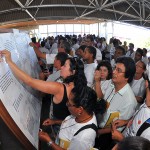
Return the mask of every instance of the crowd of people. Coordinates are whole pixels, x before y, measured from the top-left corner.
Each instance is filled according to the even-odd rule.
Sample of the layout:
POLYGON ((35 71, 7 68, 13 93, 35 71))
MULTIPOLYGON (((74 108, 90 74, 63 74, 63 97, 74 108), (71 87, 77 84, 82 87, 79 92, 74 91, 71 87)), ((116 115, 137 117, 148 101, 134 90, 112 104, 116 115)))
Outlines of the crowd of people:
POLYGON ((128 150, 132 149, 138 150, 136 140, 141 144, 142 150, 148 150, 150 143, 150 84, 149 80, 150 72, 150 64, 146 48, 140 48, 134 49, 134 44, 125 42, 123 46, 121 41, 112 37, 109 44, 107 44, 105 38, 99 38, 92 35, 84 35, 84 37, 74 35, 72 36, 65 36, 49 37, 38 42, 33 38, 30 44, 33 48, 38 58, 41 68, 41 72, 38 79, 33 78, 17 67, 17 65, 11 60, 11 53, 7 50, 1 51, 1 54, 5 56, 6 61, 15 76, 31 87, 45 93, 44 97, 43 106, 44 106, 45 101, 49 101, 48 106, 42 108, 47 110, 47 114, 44 114, 41 124, 42 131, 39 131, 39 138, 42 142, 47 143, 47 147, 41 148, 45 150, 48 149, 61 150, 65 149, 76 150, 90 150, 94 149, 107 150, 128 150), (45 127, 50 127, 47 131, 45 127), (131 140, 135 145, 130 143, 131 140))

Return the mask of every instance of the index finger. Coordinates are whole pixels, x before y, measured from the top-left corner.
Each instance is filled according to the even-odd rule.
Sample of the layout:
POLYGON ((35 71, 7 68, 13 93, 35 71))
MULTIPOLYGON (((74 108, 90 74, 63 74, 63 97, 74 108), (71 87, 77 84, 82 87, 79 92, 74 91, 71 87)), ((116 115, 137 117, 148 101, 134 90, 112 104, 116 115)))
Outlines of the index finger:
POLYGON ((113 133, 115 129, 116 131, 116 127, 114 123, 112 123, 111 126, 112 131, 113 133))

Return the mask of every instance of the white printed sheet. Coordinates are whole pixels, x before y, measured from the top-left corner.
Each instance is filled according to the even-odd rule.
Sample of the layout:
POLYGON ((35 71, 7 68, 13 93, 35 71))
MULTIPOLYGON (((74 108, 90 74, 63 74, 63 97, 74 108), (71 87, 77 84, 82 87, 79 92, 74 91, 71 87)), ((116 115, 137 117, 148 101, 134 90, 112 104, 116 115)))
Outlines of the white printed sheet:
MULTIPOLYGON (((0 63, 0 98, 5 107, 10 115, 17 125, 32 144, 37 150, 38 148, 38 136, 40 120, 41 106, 41 101, 33 95, 37 93, 32 89, 26 86, 16 79, 9 68, 4 58, 0 58, 4 61, 0 63)), ((11 33, 7 33, 5 34, 0 34, 0 50, 5 49, 9 49, 7 50, 11 51, 13 61, 23 70, 33 77, 38 78, 39 68, 38 68, 36 55, 31 47, 29 47, 28 43, 30 39, 27 34, 21 33, 17 33, 15 34, 11 33), (31 55, 32 53, 32 57, 31 59, 31 55), (35 71, 34 73, 32 72, 35 71)))

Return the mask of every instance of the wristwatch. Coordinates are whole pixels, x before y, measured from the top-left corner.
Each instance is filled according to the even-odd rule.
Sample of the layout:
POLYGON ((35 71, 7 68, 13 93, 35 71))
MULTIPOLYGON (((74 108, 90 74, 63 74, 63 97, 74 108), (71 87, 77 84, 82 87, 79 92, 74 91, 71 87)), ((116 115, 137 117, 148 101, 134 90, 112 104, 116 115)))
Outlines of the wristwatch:
POLYGON ((52 145, 53 141, 50 141, 46 144, 50 147, 52 145))

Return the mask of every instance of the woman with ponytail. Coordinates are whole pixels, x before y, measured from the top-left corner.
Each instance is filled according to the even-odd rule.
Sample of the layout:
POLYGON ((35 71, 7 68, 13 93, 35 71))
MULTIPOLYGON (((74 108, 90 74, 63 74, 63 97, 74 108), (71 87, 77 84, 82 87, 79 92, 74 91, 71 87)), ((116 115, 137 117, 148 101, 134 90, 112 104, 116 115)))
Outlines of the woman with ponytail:
POLYGON ((48 119, 43 122, 43 125, 46 126, 53 125, 55 124, 60 125, 62 121, 63 120, 70 114, 66 105, 66 103, 68 100, 68 98, 72 89, 76 86, 79 87, 79 85, 86 86, 87 84, 86 78, 84 74, 84 66, 81 60, 77 60, 73 58, 68 58, 65 63, 64 66, 61 67, 61 76, 64 80, 64 82, 63 83, 53 82, 49 82, 36 79, 33 78, 19 68, 18 67, 12 60, 11 57, 11 53, 7 50, 3 50, 2 52, 1 50, 1 55, 4 55, 7 63, 14 74, 18 79, 22 81, 29 86, 42 92, 53 95, 53 119, 48 119))

